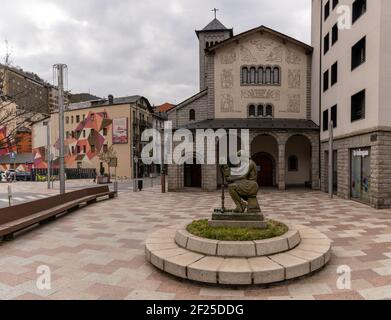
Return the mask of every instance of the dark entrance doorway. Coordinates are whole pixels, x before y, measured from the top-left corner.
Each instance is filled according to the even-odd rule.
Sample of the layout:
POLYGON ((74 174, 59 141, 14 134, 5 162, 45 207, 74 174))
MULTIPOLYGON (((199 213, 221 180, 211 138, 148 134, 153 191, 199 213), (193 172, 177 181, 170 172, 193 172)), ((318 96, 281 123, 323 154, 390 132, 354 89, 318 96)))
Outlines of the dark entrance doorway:
POLYGON ((274 161, 272 156, 266 153, 258 153, 252 157, 257 166, 258 174, 258 183, 260 187, 273 187, 274 185, 274 161))
POLYGON ((192 164, 185 164, 184 171, 184 179, 185 179, 184 183, 185 187, 197 188, 201 188, 202 185, 201 180, 201 165, 197 164, 196 163, 196 159, 194 159, 192 164))

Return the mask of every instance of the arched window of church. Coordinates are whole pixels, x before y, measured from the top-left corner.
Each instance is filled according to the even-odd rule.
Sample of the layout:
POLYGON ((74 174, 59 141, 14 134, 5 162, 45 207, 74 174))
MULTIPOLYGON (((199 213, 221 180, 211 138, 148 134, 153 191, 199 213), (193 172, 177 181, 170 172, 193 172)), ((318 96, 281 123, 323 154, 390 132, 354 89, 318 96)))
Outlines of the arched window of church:
POLYGON ((258 70, 258 84, 263 84, 264 82, 264 69, 263 67, 259 67, 258 70))
POLYGON ((256 117, 256 110, 255 105, 250 105, 249 108, 249 117, 256 117))
POLYGON ((267 67, 265 73, 265 83, 267 84, 271 84, 271 71, 272 71, 270 67, 267 67))
POLYGON ((293 172, 298 171, 298 158, 295 156, 290 156, 288 159, 288 171, 289 171, 293 172))
POLYGON ((255 67, 251 67, 250 70, 250 82, 251 84, 255 84, 257 82, 256 79, 256 69, 255 67))
POLYGON ((258 117, 263 117, 264 115, 264 105, 258 105, 257 109, 257 113, 258 117))
POLYGON ((247 67, 243 67, 242 72, 242 83, 244 84, 248 84, 248 80, 249 72, 247 67))
POLYGON ((264 116, 269 117, 273 117, 273 106, 269 104, 266 106, 266 115, 264 116))
POLYGON ((276 84, 280 84, 280 69, 277 67, 276 66, 273 70, 273 83, 276 84))
POLYGON ((196 117, 196 114, 194 109, 191 109, 189 113, 189 120, 191 121, 195 121, 196 117))

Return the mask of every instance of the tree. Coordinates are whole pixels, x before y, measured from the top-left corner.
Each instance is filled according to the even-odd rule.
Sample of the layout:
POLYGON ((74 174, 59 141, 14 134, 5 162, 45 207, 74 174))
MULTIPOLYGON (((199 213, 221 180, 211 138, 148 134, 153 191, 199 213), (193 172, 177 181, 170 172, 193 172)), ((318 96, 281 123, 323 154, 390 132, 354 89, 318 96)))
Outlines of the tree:
POLYGON ((98 156, 100 160, 101 161, 107 164, 108 167, 109 177, 111 177, 111 173, 110 166, 111 160, 117 158, 117 152, 115 151, 113 146, 111 146, 106 150, 102 150, 99 154, 98 156))

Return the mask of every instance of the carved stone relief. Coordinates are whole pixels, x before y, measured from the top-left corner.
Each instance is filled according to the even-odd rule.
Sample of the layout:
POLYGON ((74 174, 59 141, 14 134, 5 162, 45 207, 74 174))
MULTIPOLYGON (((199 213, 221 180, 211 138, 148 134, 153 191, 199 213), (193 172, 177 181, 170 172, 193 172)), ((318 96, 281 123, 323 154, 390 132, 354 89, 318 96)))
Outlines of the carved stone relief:
POLYGON ((280 95, 280 90, 274 89, 244 89, 241 91, 241 95, 242 99, 266 99, 270 100, 279 101, 280 99, 281 93, 280 95))
POLYGON ((287 49, 286 58, 286 62, 289 64, 300 64, 302 60, 300 55, 296 52, 290 49, 287 49))
POLYGON ((231 94, 222 94, 221 99, 221 112, 224 113, 231 113, 235 112, 234 107, 234 100, 231 94))
POLYGON ((300 89, 301 85, 301 70, 291 69, 288 72, 288 87, 291 89, 300 89))
POLYGON ((222 54, 220 58, 221 65, 222 64, 232 64, 236 61, 237 57, 236 51, 235 50, 231 50, 227 52, 222 54))
POLYGON ((292 113, 300 113, 300 94, 288 94, 288 108, 287 112, 292 113))
POLYGON ((233 88, 234 81, 233 70, 231 69, 223 69, 221 73, 221 88, 224 89, 229 89, 233 88))
POLYGON ((249 63, 255 63, 256 61, 256 59, 251 52, 249 48, 247 48, 242 45, 240 47, 241 56, 241 60, 244 62, 249 63))
POLYGON ((251 40, 250 43, 256 47, 258 51, 263 52, 271 46, 273 45, 273 41, 269 39, 264 39, 260 40, 251 40))
POLYGON ((283 58, 283 46, 279 45, 281 46, 278 46, 274 47, 266 57, 266 61, 269 62, 277 62, 281 63, 283 58))

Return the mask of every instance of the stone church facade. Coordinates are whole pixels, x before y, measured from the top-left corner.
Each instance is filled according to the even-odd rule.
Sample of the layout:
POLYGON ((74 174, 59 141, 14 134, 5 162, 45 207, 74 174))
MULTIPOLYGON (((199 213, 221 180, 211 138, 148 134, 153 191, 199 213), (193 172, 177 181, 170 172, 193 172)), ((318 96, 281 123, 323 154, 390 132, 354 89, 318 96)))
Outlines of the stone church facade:
MULTIPOLYGON (((319 128, 315 119, 311 112, 311 81, 312 47, 269 28, 262 26, 234 36, 232 29, 228 29, 216 19, 202 30, 196 31, 200 45, 200 92, 178 105, 168 113, 169 120, 173 122, 174 129, 185 128, 193 131, 200 129, 248 129, 250 133, 250 148, 251 156, 258 168, 258 181, 261 187, 278 187, 281 191, 291 186, 304 186, 316 189, 320 188, 319 149, 319 128)), ((221 176, 217 165, 200 165, 196 163, 181 165, 170 165, 168 169, 168 183, 169 191, 179 191, 189 187, 202 189, 206 191, 216 190, 221 183, 221 176)))

